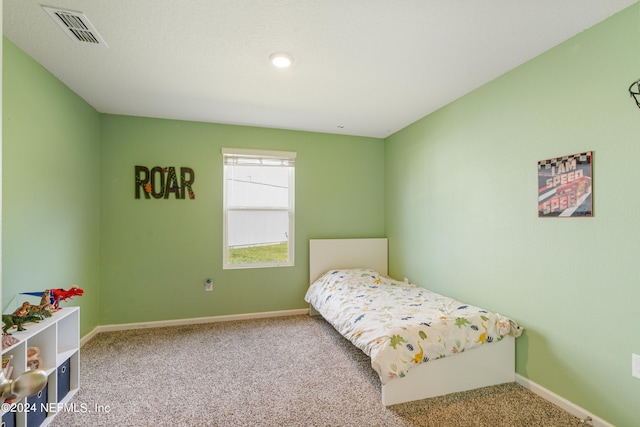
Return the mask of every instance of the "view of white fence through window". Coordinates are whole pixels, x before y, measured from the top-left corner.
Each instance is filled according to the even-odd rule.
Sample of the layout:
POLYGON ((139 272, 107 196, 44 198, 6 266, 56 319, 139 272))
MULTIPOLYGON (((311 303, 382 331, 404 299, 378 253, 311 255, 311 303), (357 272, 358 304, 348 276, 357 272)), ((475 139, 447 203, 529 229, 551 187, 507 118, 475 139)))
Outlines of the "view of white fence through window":
POLYGON ((235 166, 227 183, 229 192, 228 201, 229 212, 228 221, 228 244, 230 248, 287 242, 289 197, 288 184, 288 167, 265 167, 235 166), (234 207, 242 207, 242 210, 232 210, 234 207))
POLYGON ((293 210, 293 196, 292 192, 293 174, 293 162, 277 159, 244 157, 225 160, 225 190, 226 264, 230 266, 239 264, 246 265, 256 264, 265 265, 273 263, 284 264, 291 261, 291 254, 289 250, 289 244, 292 232, 293 210))

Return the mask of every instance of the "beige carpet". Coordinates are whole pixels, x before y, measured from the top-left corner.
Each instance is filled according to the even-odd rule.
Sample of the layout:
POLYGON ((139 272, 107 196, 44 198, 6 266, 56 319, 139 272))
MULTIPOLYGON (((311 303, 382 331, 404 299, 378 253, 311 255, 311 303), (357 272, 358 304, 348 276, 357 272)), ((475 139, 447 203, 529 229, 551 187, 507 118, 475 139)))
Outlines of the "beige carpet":
POLYGON ((344 339, 322 319, 305 316, 288 317, 102 333, 81 348, 81 387, 68 408, 59 412, 52 425, 60 427, 75 426, 417 426, 449 427, 482 426, 585 426, 578 419, 514 383, 387 407, 381 404, 379 379, 371 368, 368 357, 344 339))

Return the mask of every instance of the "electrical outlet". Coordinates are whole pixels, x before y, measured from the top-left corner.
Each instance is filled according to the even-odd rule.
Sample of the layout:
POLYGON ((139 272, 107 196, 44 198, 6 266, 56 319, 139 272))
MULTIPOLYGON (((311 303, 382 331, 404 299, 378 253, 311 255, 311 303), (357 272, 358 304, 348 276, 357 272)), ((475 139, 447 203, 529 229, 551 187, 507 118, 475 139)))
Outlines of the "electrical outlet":
POLYGON ((208 292, 213 290, 213 280, 211 279, 206 279, 205 284, 205 291, 209 291, 208 292))
POLYGON ((640 379, 640 355, 636 354, 632 354, 632 376, 636 378, 640 379))

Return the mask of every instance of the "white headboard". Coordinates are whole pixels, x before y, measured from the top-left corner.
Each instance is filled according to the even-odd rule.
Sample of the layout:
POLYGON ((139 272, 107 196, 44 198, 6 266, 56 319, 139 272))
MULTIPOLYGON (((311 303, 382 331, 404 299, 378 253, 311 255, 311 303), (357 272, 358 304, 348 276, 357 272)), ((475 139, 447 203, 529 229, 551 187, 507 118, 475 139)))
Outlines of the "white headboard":
POLYGON ((388 245, 387 238, 362 238, 358 239, 310 239, 310 283, 312 283, 322 274, 330 269, 351 268, 371 268, 383 275, 388 275, 388 245))

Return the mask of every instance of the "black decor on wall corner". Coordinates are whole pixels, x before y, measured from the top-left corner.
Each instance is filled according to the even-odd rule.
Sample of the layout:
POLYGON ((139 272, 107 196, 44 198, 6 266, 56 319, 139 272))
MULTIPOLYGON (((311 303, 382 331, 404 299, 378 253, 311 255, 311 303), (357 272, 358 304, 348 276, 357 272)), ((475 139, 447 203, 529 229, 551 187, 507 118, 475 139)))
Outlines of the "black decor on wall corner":
POLYGON ((628 90, 630 95, 634 100, 637 106, 640 108, 640 79, 635 81, 630 85, 628 90))

